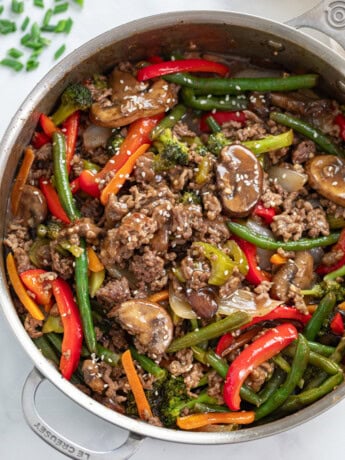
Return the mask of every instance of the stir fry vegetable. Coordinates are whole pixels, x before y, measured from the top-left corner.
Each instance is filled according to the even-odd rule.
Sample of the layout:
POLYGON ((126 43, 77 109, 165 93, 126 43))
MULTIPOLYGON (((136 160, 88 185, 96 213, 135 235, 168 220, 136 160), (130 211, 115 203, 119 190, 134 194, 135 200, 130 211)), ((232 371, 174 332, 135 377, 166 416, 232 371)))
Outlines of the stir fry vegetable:
POLYGON ((59 367, 61 374, 75 384, 82 384, 94 399, 130 417, 172 429, 230 431, 266 423, 299 410, 334 390, 343 381, 345 297, 345 209, 343 120, 338 103, 317 92, 317 74, 296 75, 274 70, 274 77, 256 78, 227 75, 252 69, 252 64, 224 57, 192 53, 167 60, 155 55, 142 62, 120 63, 106 75, 93 75, 64 89, 55 114, 42 113, 16 179, 11 198, 11 212, 3 245, 8 249, 6 263, 9 281, 16 297, 16 307, 26 330, 46 357, 59 367))

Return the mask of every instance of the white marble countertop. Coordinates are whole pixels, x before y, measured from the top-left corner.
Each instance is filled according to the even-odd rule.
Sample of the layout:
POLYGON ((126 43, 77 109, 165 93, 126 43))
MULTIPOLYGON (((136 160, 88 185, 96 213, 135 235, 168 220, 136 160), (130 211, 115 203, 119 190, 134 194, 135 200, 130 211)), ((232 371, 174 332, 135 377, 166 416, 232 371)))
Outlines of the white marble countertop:
MULTIPOLYGON (((147 439, 142 445, 139 451, 133 456, 133 460, 157 460, 163 458, 171 460, 181 457, 192 457, 204 460, 216 455, 219 460, 231 458, 245 460, 253 459, 265 460, 269 457, 283 460, 298 459, 311 459, 340 458, 344 450, 342 437, 344 421, 345 400, 326 413, 300 427, 272 437, 244 444, 221 446, 197 446, 176 444, 147 439)), ((301 13, 316 4, 318 0, 246 0, 147 0, 103 0, 99 1, 85 0, 85 8, 78 14, 76 4, 71 12, 76 22, 71 33, 65 41, 69 52, 89 39, 113 27, 137 18, 163 12, 187 9, 221 9, 254 14, 281 21, 287 20, 301 13)), ((35 436, 26 425, 21 410, 21 391, 25 378, 34 365, 16 340, 3 315, 0 312, 0 348, 2 352, 2 364, 0 374, 0 460, 16 460, 20 459, 33 460, 62 460, 66 457, 55 451, 35 436)), ((38 394, 39 409, 49 422, 63 433, 89 447, 111 448, 116 445, 120 430, 113 426, 94 417, 70 401, 50 384, 45 384, 38 394)), ((0 98, 1 102, 0 137, 22 101, 33 87, 54 64, 52 58, 53 50, 57 49, 59 43, 41 58, 41 65, 36 71, 29 73, 22 72, 17 74, 4 68, 0 68, 0 98)), ((7 49, 18 44, 18 34, 14 42, 13 36, 0 36, 0 54, 2 58, 7 49)), ((32 1, 25 0, 26 15, 37 14, 37 9, 33 8, 32 1)), ((0 4, 9 4, 9 1, 0 1, 0 4)), ((45 0, 46 6, 54 2, 45 0)))

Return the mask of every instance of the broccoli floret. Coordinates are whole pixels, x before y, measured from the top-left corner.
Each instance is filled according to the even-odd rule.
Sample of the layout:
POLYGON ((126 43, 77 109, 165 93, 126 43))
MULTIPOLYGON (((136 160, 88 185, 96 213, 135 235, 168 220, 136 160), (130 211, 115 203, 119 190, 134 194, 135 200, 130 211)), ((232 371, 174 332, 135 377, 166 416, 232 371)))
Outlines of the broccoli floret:
POLYGON ((207 144, 207 147, 210 152, 218 156, 223 148, 231 143, 229 139, 226 138, 222 132, 216 132, 218 133, 213 133, 209 136, 207 144))
POLYGON ((176 165, 180 165, 184 166, 188 164, 189 160, 189 149, 187 145, 179 140, 172 132, 171 129, 167 128, 160 135, 154 143, 154 147, 157 149, 157 153, 154 158, 154 167, 155 171, 159 172, 167 170, 171 168, 176 165))
POLYGON ((174 377, 170 375, 165 379, 154 383, 152 390, 147 392, 147 397, 154 415, 159 417, 164 426, 169 427, 176 427, 176 419, 184 408, 193 409, 197 403, 210 404, 217 404, 215 398, 210 397, 206 392, 202 392, 194 398, 188 396, 183 377, 174 377))
POLYGON ((186 204, 199 204, 201 203, 201 199, 199 195, 192 191, 185 191, 181 197, 181 203, 186 204))
POLYGON ((92 96, 90 90, 81 84, 79 83, 75 83, 68 86, 63 93, 61 97, 61 102, 59 107, 56 111, 51 117, 54 123, 57 125, 61 124, 64 121, 73 113, 78 110, 85 110, 89 108, 92 104, 92 96))
POLYGON ((322 281, 318 284, 315 284, 311 289, 305 290, 301 290, 302 296, 310 296, 318 298, 324 297, 327 293, 332 292, 335 294, 338 302, 345 300, 345 287, 335 281, 322 281))
POLYGON ((124 138, 120 133, 118 130, 114 130, 114 131, 110 137, 107 142, 107 148, 112 155, 113 155, 119 151, 120 147, 124 140, 124 138))

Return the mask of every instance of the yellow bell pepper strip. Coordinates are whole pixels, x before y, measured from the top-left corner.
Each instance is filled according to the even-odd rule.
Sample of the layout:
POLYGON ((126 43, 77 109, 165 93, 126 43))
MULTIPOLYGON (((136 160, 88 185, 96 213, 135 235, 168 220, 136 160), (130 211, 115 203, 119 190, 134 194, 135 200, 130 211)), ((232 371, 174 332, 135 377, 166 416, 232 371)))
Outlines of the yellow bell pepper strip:
POLYGON ((21 280, 17 270, 14 258, 12 253, 8 253, 6 260, 6 266, 8 275, 12 286, 16 294, 23 305, 33 318, 40 321, 44 320, 44 314, 36 303, 28 294, 21 280))
POLYGON ((142 154, 146 152, 150 145, 151 144, 143 144, 130 156, 125 164, 117 171, 115 175, 106 186, 102 191, 100 198, 101 202, 105 207, 111 194, 117 194, 131 174, 137 160, 142 154))
POLYGON ((61 278, 58 278, 52 282, 53 292, 58 308, 63 325, 64 332, 61 351, 62 351, 60 362, 60 370, 63 376, 68 380, 70 380, 79 363, 81 353, 83 337, 82 326, 79 309, 74 299, 73 293, 68 283, 61 278))
POLYGON ((282 265, 286 263, 287 262, 287 258, 277 253, 276 253, 271 256, 270 261, 273 265, 282 265))
POLYGON ((147 399, 141 382, 134 365, 131 354, 131 352, 128 348, 122 355, 121 361, 125 372, 136 403, 139 415, 142 420, 147 420, 152 417, 152 413, 151 408, 147 399))
POLYGON ((211 244, 203 242, 197 242, 193 243, 193 248, 200 248, 201 252, 209 261, 211 265, 211 275, 208 281, 209 284, 219 286, 223 285, 230 277, 236 265, 240 271, 246 272, 246 260, 244 256, 242 259, 238 260, 236 251, 235 250, 235 246, 231 250, 230 255, 234 254, 234 260, 228 255, 223 251, 217 247, 211 244))
POLYGON ((24 186, 27 181, 29 173, 35 157, 33 150, 29 146, 25 151, 23 161, 15 181, 11 194, 11 210, 14 216, 17 214, 24 186))
POLYGON ((240 391, 244 382, 253 369, 274 356, 289 345, 294 340, 298 337, 298 332, 295 326, 289 323, 285 323, 278 326, 267 331, 260 337, 245 348, 235 359, 230 366, 227 374, 223 392, 223 396, 226 403, 231 410, 236 411, 240 410, 240 402, 241 404, 240 391))
POLYGON ((237 424, 241 425, 253 423, 255 418, 255 413, 252 411, 244 411, 240 412, 211 412, 207 413, 193 414, 181 417, 178 417, 176 422, 178 427, 184 430, 194 430, 201 427, 212 424, 237 424))
POLYGON ((61 317, 59 316, 48 316, 48 317, 44 323, 42 328, 42 332, 45 334, 53 332, 58 333, 60 334, 64 332, 63 323, 62 325, 61 317))
POLYGON ((105 269, 103 269, 103 270, 95 272, 91 272, 91 273, 88 280, 89 288, 89 294, 92 299, 96 294, 98 290, 102 285, 104 281, 105 277, 105 269))
POLYGON ((88 265, 88 269, 92 272, 99 272, 103 270, 104 270, 104 266, 100 260, 98 256, 94 250, 91 246, 88 246, 87 249, 88 265))

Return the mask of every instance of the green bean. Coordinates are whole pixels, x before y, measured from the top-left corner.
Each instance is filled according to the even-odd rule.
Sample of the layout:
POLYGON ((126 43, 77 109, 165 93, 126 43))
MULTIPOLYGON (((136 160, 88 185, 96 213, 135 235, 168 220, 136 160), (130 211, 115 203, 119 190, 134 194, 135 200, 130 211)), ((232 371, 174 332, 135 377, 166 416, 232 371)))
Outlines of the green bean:
POLYGON ((119 355, 113 351, 110 350, 97 343, 97 354, 100 358, 101 360, 114 367, 117 366, 120 360, 120 355, 119 355))
POLYGON ((226 406, 211 404, 201 403, 197 403, 194 408, 194 411, 198 413, 202 413, 219 412, 229 412, 229 410, 226 406))
MULTIPOLYGON (((77 300, 83 326, 83 330, 86 343, 90 353, 97 353, 97 341, 93 323, 89 293, 88 278, 88 261, 86 251, 86 245, 84 239, 80 239, 80 246, 83 250, 80 256, 75 258, 75 279, 77 300)), ((69 218, 73 221, 79 218, 80 214, 74 202, 69 182, 66 160, 66 142, 65 137, 62 133, 56 132, 53 135, 53 163, 56 186, 59 198, 69 218)))
POLYGON ((321 150, 330 154, 336 155, 341 157, 345 157, 345 151, 333 143, 330 138, 325 135, 319 130, 312 126, 306 122, 300 119, 284 113, 275 112, 271 112, 270 117, 273 120, 278 123, 291 128, 310 139, 318 145, 321 149, 321 150))
POLYGON ((284 381, 286 377, 286 374, 280 367, 276 368, 271 378, 270 379, 258 394, 262 402, 262 403, 269 399, 274 392, 279 388, 284 381))
POLYGON ((248 78, 208 78, 198 77, 185 73, 177 73, 164 76, 165 80, 196 90, 200 94, 212 94, 216 95, 237 94, 246 91, 257 91, 261 92, 274 91, 290 91, 305 88, 313 88, 317 83, 318 75, 314 74, 310 74, 282 77, 248 78))
POLYGON ((150 138, 151 140, 155 140, 164 130, 168 128, 172 128, 178 121, 182 119, 186 112, 186 107, 181 104, 177 104, 167 115, 167 116, 162 119, 151 132, 150 134, 150 138))
POLYGON ((336 301, 336 295, 332 292, 328 292, 323 298, 320 302, 311 319, 306 326, 304 330, 304 334, 307 339, 313 341, 318 334, 323 324, 327 319, 331 313, 334 308, 336 301))
POLYGON ((328 393, 334 390, 334 388, 342 382, 344 378, 343 374, 344 373, 340 372, 336 374, 329 377, 319 387, 307 390, 297 395, 292 395, 287 398, 286 402, 282 405, 281 410, 286 413, 294 412, 299 410, 306 406, 311 404, 318 400, 328 393))
MULTIPOLYGON (((61 354, 62 344, 62 335, 58 334, 52 332, 50 333, 45 334, 45 336, 58 352, 61 354)), ((83 357, 90 357, 90 353, 84 345, 82 346, 81 355, 83 357)))
POLYGON ((155 362, 148 357, 139 353, 134 347, 130 347, 130 350, 133 357, 140 365, 144 370, 152 375, 158 379, 162 379, 166 377, 167 373, 167 370, 162 368, 155 363, 155 362))
POLYGON ((343 217, 327 216, 327 220, 331 229, 341 229, 345 227, 345 218, 343 217))
POLYGON ((317 342, 309 341, 308 340, 308 344, 310 348, 310 351, 312 351, 324 356, 329 357, 335 350, 335 348, 331 346, 325 345, 317 342))
POLYGON ((196 331, 190 332, 183 336, 173 340, 168 349, 169 353, 178 351, 184 348, 188 348, 201 342, 218 337, 225 333, 239 328, 250 321, 250 317, 247 313, 240 311, 233 313, 227 317, 216 322, 210 324, 196 331))
POLYGON ((192 89, 184 87, 181 92, 184 103, 187 106, 199 110, 206 111, 210 111, 215 109, 222 110, 229 110, 233 111, 246 109, 247 105, 247 100, 244 96, 232 97, 226 96, 222 98, 218 97, 210 96, 201 96, 197 97, 192 89))
POLYGON ((55 351, 45 336, 45 335, 42 336, 32 340, 40 350, 45 358, 52 362, 58 366, 59 366, 59 364, 60 360, 55 351))
POLYGON ((338 232, 332 233, 328 236, 311 239, 303 238, 296 241, 290 241, 284 242, 275 240, 271 238, 263 236, 251 230, 244 225, 233 222, 228 222, 227 224, 231 232, 235 235, 251 243, 260 248, 274 250, 281 248, 288 251, 297 251, 308 250, 315 247, 319 247, 328 246, 337 242, 341 233, 338 232))
POLYGON ((66 161, 66 138, 62 133, 56 132, 52 136, 53 142, 53 160, 54 174, 57 191, 62 205, 68 216, 73 221, 80 218, 80 214, 75 204, 69 183, 66 161))
POLYGON ((294 390, 301 379, 308 364, 309 352, 309 347, 307 341, 303 335, 299 334, 295 355, 291 367, 291 371, 288 375, 283 385, 279 388, 256 410, 255 420, 259 420, 274 411, 284 403, 294 390))
POLYGON ((344 277, 345 275, 345 263, 343 266, 338 269, 328 273, 328 274, 324 276, 323 280, 326 282, 328 282, 334 280, 339 277, 344 277))
POLYGON ((290 373, 291 369, 291 367, 290 365, 284 358, 280 353, 272 358, 272 361, 278 366, 286 373, 290 373))
MULTIPOLYGON (((309 356, 309 364, 310 364, 320 369, 328 374, 333 375, 341 371, 341 370, 338 364, 329 358, 317 353, 310 351, 309 356)), ((293 356, 296 350, 296 346, 297 345, 293 344, 283 351, 289 356, 293 356)))
POLYGON ((339 363, 341 362, 344 356, 345 352, 345 336, 342 336, 342 337, 339 342, 333 353, 331 354, 330 359, 332 359, 334 362, 339 363))

